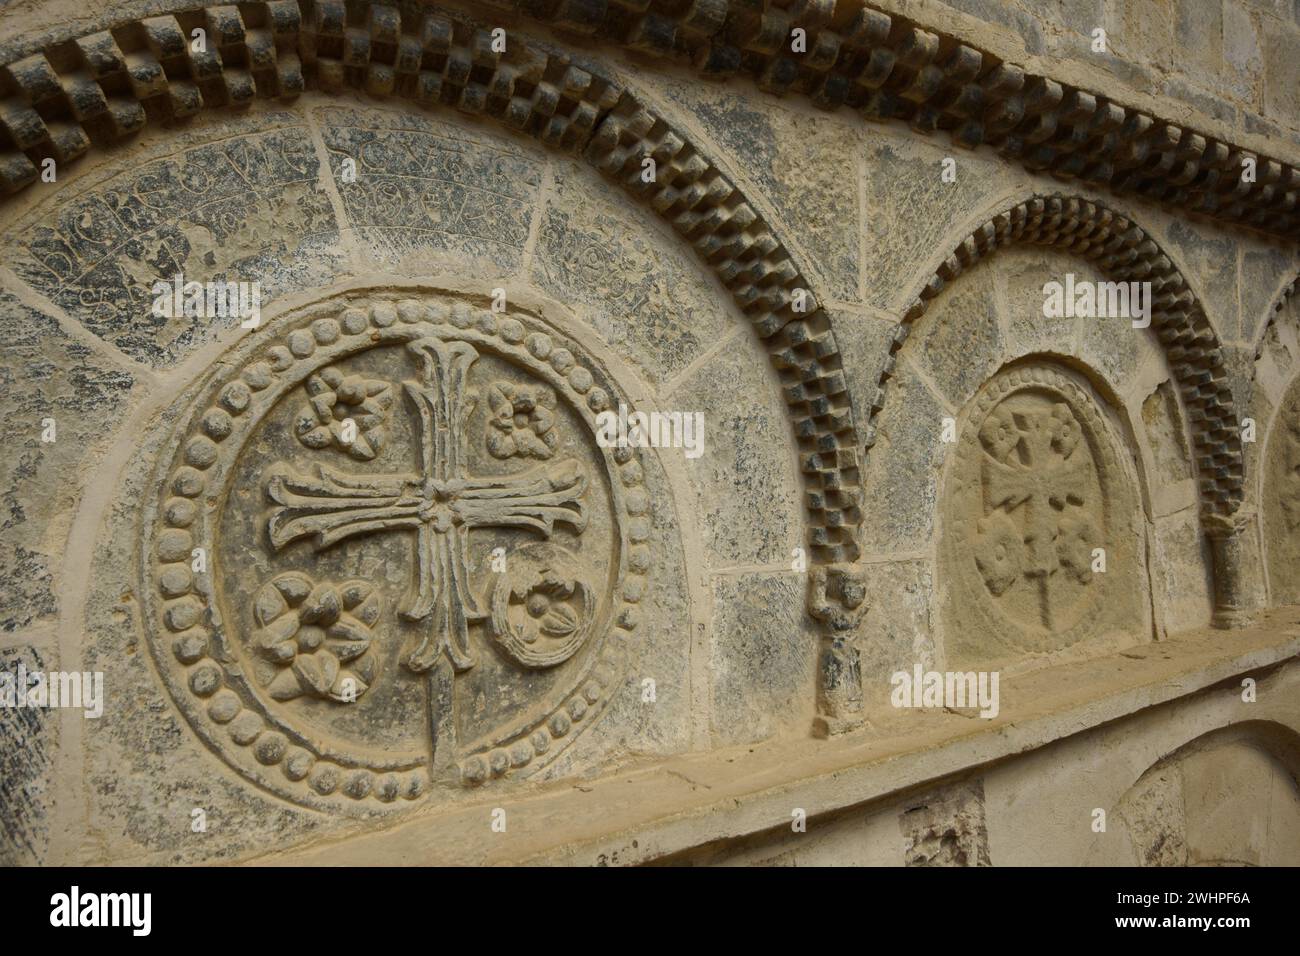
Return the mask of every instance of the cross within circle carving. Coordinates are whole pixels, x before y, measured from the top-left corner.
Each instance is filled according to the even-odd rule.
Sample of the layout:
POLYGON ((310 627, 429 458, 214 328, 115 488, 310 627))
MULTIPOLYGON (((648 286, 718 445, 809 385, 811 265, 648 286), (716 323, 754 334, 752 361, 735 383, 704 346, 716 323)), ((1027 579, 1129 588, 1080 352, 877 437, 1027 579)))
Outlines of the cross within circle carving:
POLYGON ((647 571, 650 501, 637 452, 596 447, 594 416, 619 401, 613 385, 527 316, 468 309, 453 298, 391 301, 381 296, 304 309, 306 320, 288 317, 239 345, 178 419, 144 540, 150 646, 162 677, 194 729, 236 769, 262 786, 314 807, 395 806, 422 795, 435 778, 478 784, 554 758, 603 706, 624 664, 647 571), (424 684, 425 755, 369 739, 345 720, 359 702, 386 714, 402 671, 424 684), (478 680, 476 694, 513 672, 519 707, 485 716, 462 745, 457 739, 456 689, 462 679, 478 680), (487 544, 503 544, 504 568, 488 569, 487 544), (188 567, 196 547, 214 566, 198 573, 188 567), (540 686, 525 681, 527 673, 557 674, 540 686), (532 686, 548 688, 545 698, 528 698, 532 686))
POLYGON ((1112 432, 1084 380, 1047 362, 1031 362, 1004 368, 981 386, 965 412, 943 492, 940 558, 945 584, 944 617, 946 638, 957 657, 966 661, 1011 661, 1028 654, 1051 653, 1085 639, 1114 635, 1124 627, 1140 629, 1140 578, 1132 570, 1141 559, 1132 534, 1117 535, 1116 528, 1138 527, 1131 486, 1112 448, 1112 432))
POLYGON ((352 475, 320 468, 316 478, 280 473, 270 480, 267 491, 278 505, 267 524, 271 542, 279 548, 301 537, 312 536, 318 549, 327 548, 351 536, 382 531, 414 530, 417 534, 415 588, 401 614, 411 621, 427 621, 429 626, 403 663, 414 672, 426 672, 444 656, 457 672, 474 667, 467 626, 487 616, 469 586, 467 551, 469 531, 484 526, 529 527, 549 537, 556 522, 565 523, 581 534, 585 527, 583 497, 588 481, 584 470, 572 459, 541 466, 514 478, 473 478, 466 473, 464 420, 468 412, 467 373, 480 355, 471 344, 461 341, 446 342, 433 337, 414 341, 407 347, 423 359, 423 381, 403 383, 419 414, 423 470, 418 474, 352 475))

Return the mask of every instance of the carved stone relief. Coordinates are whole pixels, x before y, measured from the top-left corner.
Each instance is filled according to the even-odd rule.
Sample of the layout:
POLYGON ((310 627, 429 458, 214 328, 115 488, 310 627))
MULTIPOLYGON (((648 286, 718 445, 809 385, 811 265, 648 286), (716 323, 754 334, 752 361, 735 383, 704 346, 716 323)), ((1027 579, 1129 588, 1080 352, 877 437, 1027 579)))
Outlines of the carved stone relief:
POLYGON ((1300 602, 1300 380, 1292 384, 1281 404, 1273 423, 1264 460, 1263 481, 1264 531, 1272 604, 1288 604, 1300 602))
POLYGON ((1129 478, 1119 465, 1109 429, 1082 379, 1050 364, 1035 363, 1004 370, 984 385, 967 412, 949 472, 940 550, 947 583, 945 629, 949 660, 986 664, 1053 652, 1092 637, 1127 630, 1141 634, 1140 577, 1145 574, 1133 520, 1133 493, 1129 478))
POLYGON ((649 501, 633 449, 602 449, 595 441, 595 415, 620 399, 598 369, 532 317, 496 314, 443 295, 327 301, 254 336, 197 391, 171 443, 157 501, 150 502, 144 568, 151 609, 150 643, 168 687, 195 730, 231 765, 262 786, 307 805, 402 805, 441 781, 477 784, 552 760, 605 703, 646 586, 649 501))

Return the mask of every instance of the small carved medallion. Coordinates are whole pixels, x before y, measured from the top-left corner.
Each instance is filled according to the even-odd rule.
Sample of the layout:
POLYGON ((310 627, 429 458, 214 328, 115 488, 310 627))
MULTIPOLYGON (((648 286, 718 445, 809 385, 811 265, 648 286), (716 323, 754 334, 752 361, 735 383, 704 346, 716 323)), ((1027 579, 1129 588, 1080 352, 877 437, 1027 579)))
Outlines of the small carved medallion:
POLYGON ((317 806, 402 805, 441 781, 475 784, 551 761, 592 720, 616 684, 647 571, 649 503, 635 452, 597 446, 595 415, 620 400, 612 385, 538 318, 477 311, 454 299, 429 295, 420 299, 353 296, 287 317, 237 348, 179 425, 146 542, 146 570, 154 617, 150 640, 167 683, 192 724, 226 760, 254 781, 289 798, 317 806))
MULTIPOLYGON (((949 474, 942 535, 944 565, 949 575, 949 644, 984 660, 1055 650, 1107 629, 1110 613, 1104 602, 1130 590, 1136 571, 1132 536, 1120 539, 1116 514, 1129 507, 1132 497, 1111 447, 1109 432, 1083 382, 1052 366, 1028 365, 1002 372, 982 388, 965 421, 949 474)), ((1135 633, 1141 633, 1141 621, 1133 621, 1135 633)))

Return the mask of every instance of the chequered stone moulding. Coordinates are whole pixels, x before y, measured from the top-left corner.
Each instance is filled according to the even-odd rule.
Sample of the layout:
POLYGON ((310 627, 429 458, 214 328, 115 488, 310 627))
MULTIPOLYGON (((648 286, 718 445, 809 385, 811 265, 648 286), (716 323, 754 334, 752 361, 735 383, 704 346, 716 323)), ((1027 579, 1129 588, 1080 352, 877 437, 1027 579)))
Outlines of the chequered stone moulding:
MULTIPOLYGON (((270 709, 244 672, 235 637, 225 632, 213 584, 213 567, 202 575, 191 573, 192 548, 204 547, 211 556, 217 514, 212 511, 244 445, 264 415, 319 366, 371 348, 435 334, 463 340, 506 355, 564 395, 595 433, 596 415, 618 403, 573 354, 526 320, 440 299, 347 299, 309 320, 298 320, 242 357, 235 369, 204 384, 205 395, 175 434, 161 463, 158 500, 147 507, 142 555, 150 645, 160 674, 186 719, 207 744, 248 779, 281 796, 318 809, 390 808, 423 797, 431 783, 427 761, 348 753, 293 726, 270 709)), ((641 459, 633 448, 614 448, 605 452, 621 542, 621 565, 606 633, 561 703, 548 713, 511 727, 460 760, 456 770, 463 785, 482 785, 529 766, 542 767, 593 722, 619 684, 652 564, 648 545, 654 502, 644 486, 641 459)))
POLYGON ((1001 248, 1021 243, 1049 246, 1084 257, 1114 281, 1151 281, 1153 301, 1151 327, 1168 361, 1186 408, 1193 442, 1202 513, 1232 514, 1243 499, 1244 464, 1239 425, 1219 339, 1187 283, 1153 239, 1132 221, 1097 203, 1064 196, 1031 197, 987 221, 961 242, 937 270, 907 309, 895 334, 868 415, 865 440, 868 448, 874 443, 875 419, 885 403, 898 356, 913 327, 940 293, 959 276, 1001 248))
POLYGON ((653 55, 689 61, 705 77, 747 76, 772 95, 799 94, 823 109, 852 108, 869 122, 897 121, 923 134, 945 133, 957 147, 972 149, 984 145, 1030 170, 1164 203, 1188 213, 1205 215, 1293 241, 1300 238, 1300 168, 1117 102, 1103 95, 1034 74, 948 34, 929 30, 907 17, 883 12, 857 0, 487 0, 485 4, 653 55), (795 28, 806 30, 806 53, 793 54, 790 39, 795 28), (1243 160, 1256 160, 1256 183, 1242 182, 1243 160))
POLYGON ((852 562, 859 554, 856 531, 861 524, 857 438, 838 346, 829 317, 814 299, 811 285, 788 251, 736 186, 685 137, 623 89, 557 55, 537 51, 515 39, 503 55, 492 51, 490 31, 438 12, 418 11, 405 16, 393 6, 325 0, 275 0, 233 6, 216 6, 136 20, 53 47, 9 65, 0 78, 0 193, 12 193, 37 179, 36 163, 46 155, 65 162, 83 154, 94 144, 114 142, 152 123, 182 119, 206 108, 247 106, 257 97, 293 98, 310 87, 328 92, 357 88, 375 96, 398 96, 426 107, 445 106, 498 121, 553 148, 581 156, 663 217, 719 277, 764 343, 780 380, 799 449, 814 564, 852 562), (192 53, 187 39, 198 26, 208 31, 208 52, 192 53), (645 184, 640 175, 645 156, 657 161, 657 181, 645 184), (804 310, 794 311, 796 290, 805 293, 804 310))
MULTIPOLYGON (((484 0, 476 6, 513 14, 646 53, 689 61, 704 77, 748 76, 769 93, 800 93, 822 108, 851 107, 869 121, 899 121, 922 133, 944 132, 961 148, 988 147, 1031 170, 1156 201, 1291 240, 1300 239, 1300 171, 1295 166, 1022 68, 951 36, 852 0, 484 0), (807 53, 790 52, 791 30, 806 30, 807 53), (1246 158, 1256 161, 1256 182, 1241 181, 1246 158)), ((465 42, 445 17, 433 14, 403 17, 395 6, 336 0, 274 0, 268 2, 209 7, 127 21, 109 30, 51 46, 6 66, 0 95, 0 193, 35 180, 34 160, 49 154, 64 160, 84 153, 96 137, 111 140, 134 132, 151 120, 185 117, 207 106, 243 105, 260 96, 292 97, 305 89, 347 86, 495 113, 503 100, 510 102, 511 121, 548 127, 542 139, 579 141, 599 124, 603 106, 558 75, 537 95, 516 96, 515 83, 531 84, 525 74, 503 67, 485 32, 465 42), (190 52, 188 38, 194 27, 205 27, 212 42, 206 53, 190 52)))

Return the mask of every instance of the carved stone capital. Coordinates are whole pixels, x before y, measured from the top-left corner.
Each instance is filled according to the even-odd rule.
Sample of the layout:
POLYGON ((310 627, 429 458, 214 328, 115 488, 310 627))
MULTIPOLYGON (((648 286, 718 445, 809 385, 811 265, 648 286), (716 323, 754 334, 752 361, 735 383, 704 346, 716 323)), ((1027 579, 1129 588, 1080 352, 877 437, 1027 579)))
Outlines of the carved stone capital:
POLYGON ((809 613, 832 633, 841 633, 853 630, 867 610, 865 579, 861 570, 851 565, 816 566, 811 570, 809 586, 809 613))
POLYGON ((1204 515, 1202 519, 1202 525, 1207 535, 1212 541, 1241 534, 1249 524, 1254 516, 1254 511, 1246 509, 1242 509, 1230 514, 1221 514, 1213 513, 1204 515))

